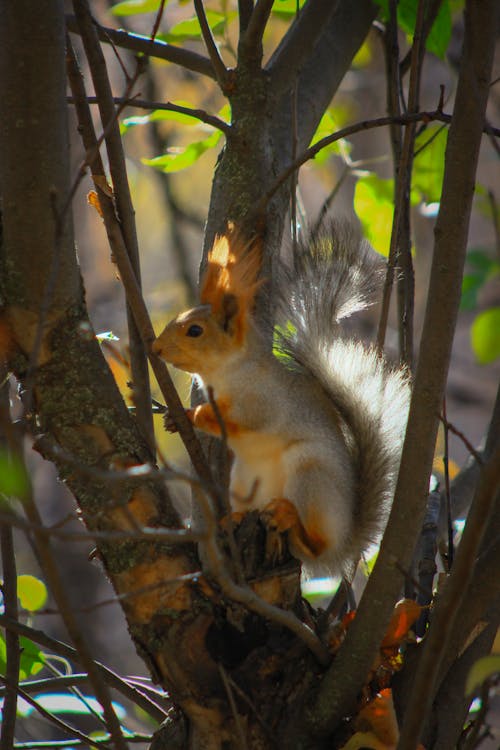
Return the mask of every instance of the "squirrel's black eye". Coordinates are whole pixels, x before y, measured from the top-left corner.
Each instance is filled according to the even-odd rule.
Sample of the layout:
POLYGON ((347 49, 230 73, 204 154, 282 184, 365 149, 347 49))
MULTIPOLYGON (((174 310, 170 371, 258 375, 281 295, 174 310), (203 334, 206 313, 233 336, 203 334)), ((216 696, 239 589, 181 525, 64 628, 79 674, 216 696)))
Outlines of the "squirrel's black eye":
POLYGON ((204 331, 204 330, 201 325, 196 324, 192 324, 188 329, 186 333, 187 336, 192 337, 198 337, 202 335, 204 331))

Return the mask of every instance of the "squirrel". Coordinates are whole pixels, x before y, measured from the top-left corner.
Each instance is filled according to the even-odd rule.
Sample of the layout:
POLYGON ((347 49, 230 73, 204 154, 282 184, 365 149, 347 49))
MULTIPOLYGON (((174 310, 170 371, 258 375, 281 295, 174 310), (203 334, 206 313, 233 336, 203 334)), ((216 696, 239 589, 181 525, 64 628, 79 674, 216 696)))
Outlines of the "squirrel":
POLYGON ((230 495, 233 512, 260 510, 267 526, 287 536, 290 553, 302 561, 306 575, 333 574, 351 575, 363 552, 380 537, 389 513, 399 462, 409 400, 409 379, 403 368, 391 368, 375 349, 342 335, 339 321, 371 304, 383 281, 383 266, 374 250, 347 225, 331 224, 309 239, 301 240, 290 268, 280 261, 272 299, 275 317, 271 334, 255 314, 255 297, 261 286, 261 247, 258 241, 247 243, 234 227, 216 238, 200 283, 200 305, 179 314, 153 343, 153 352, 169 363, 196 376, 204 388, 211 387, 220 414, 207 402, 186 411, 195 428, 212 435, 221 435, 220 416, 224 422, 228 445, 234 456, 230 480, 230 495))

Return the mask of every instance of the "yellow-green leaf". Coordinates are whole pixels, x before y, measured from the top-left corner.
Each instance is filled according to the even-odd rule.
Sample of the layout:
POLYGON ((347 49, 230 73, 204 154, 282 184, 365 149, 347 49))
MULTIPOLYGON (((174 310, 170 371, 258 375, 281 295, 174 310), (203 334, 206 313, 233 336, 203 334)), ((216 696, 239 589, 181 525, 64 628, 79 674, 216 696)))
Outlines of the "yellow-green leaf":
POLYGON ((500 307, 494 307, 479 314, 475 319, 471 328, 471 342, 473 350, 477 360, 481 364, 488 364, 492 362, 500 356, 500 307))
POLYGON ((123 16, 135 15, 137 14, 151 12, 155 12, 159 9, 161 0, 123 0, 110 8, 112 15, 123 16))
POLYGON ((428 203, 440 202, 444 172, 444 161, 447 142, 447 129, 439 125, 431 125, 415 139, 415 155, 412 178, 412 189, 418 191, 428 203))
POLYGON ((221 132, 215 132, 207 139, 193 143, 186 147, 170 148, 166 154, 150 159, 141 159, 143 163, 167 173, 179 171, 188 167, 194 163, 208 150, 216 146, 221 136, 221 132))
POLYGON ((356 184, 354 196, 354 209, 363 227, 364 233, 377 252, 387 257, 389 251, 394 208, 393 200, 394 190, 394 181, 390 179, 382 179, 373 173, 359 179, 356 184))
POLYGON ((29 488, 29 480, 23 463, 15 456, 10 456, 5 453, 0 452, 0 495, 11 496, 15 496, 22 500, 29 488))
POLYGON ((17 587, 18 597, 23 608, 32 612, 39 610, 44 606, 47 600, 47 590, 45 584, 37 578, 31 575, 20 575, 17 579, 17 587))

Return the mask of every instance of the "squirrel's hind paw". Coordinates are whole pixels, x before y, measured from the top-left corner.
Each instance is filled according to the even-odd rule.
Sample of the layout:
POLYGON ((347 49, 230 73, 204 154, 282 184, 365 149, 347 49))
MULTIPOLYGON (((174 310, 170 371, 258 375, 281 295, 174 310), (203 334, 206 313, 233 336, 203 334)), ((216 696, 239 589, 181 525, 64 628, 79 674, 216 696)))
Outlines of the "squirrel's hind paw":
MULTIPOLYGON (((285 498, 279 498, 271 501, 264 509, 261 516, 268 530, 280 536, 286 533, 290 550, 293 555, 302 560, 315 559, 325 550, 327 543, 320 530, 322 525, 313 522, 306 527, 303 523, 296 507, 293 503, 285 498)), ((314 522, 322 519, 313 519, 314 522)))

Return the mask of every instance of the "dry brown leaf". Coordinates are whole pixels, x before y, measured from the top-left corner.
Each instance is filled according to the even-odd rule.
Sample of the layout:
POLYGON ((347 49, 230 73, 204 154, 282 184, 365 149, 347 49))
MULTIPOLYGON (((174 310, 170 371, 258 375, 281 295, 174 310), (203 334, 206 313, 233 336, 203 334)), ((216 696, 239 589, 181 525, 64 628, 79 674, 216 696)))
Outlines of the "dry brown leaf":
POLYGON ((422 610, 421 606, 411 599, 403 599, 396 604, 384 638, 381 645, 381 650, 396 648, 405 640, 409 630, 413 624, 418 618, 422 610))
POLYGON ((103 218, 103 214, 98 195, 96 191, 92 190, 87 193, 87 203, 95 208, 101 218, 103 218))

